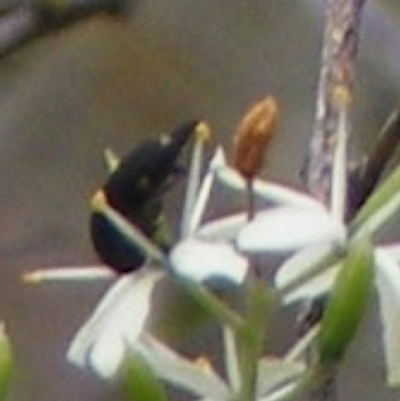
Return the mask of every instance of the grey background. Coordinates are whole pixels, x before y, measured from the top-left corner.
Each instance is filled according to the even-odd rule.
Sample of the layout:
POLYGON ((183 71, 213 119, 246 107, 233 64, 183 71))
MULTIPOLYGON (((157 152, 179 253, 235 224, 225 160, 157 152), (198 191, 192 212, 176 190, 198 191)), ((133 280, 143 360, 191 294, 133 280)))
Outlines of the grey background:
MULTIPOLYGON (((212 126, 216 140, 226 144, 241 114, 251 102, 269 93, 277 97, 281 106, 279 131, 266 166, 266 176, 300 186, 298 175, 311 129, 323 24, 322 1, 262 0, 143 0, 136 3, 127 19, 104 16, 92 17, 50 36, 39 39, 0 62, 0 254, 1 258, 0 311, 15 345, 18 369, 13 399, 21 401, 117 400, 112 390, 87 372, 82 372, 64 362, 64 353, 74 332, 90 312, 105 289, 103 284, 52 284, 35 287, 24 286, 19 279, 22 272, 35 268, 67 264, 81 264, 95 262, 86 231, 88 199, 102 179, 104 173, 100 158, 103 147, 110 145, 121 154, 147 135, 167 130, 183 120, 195 117, 205 118, 212 126)), ((353 153, 360 154, 378 130, 388 112, 397 102, 400 83, 400 16, 398 2, 393 0, 384 6, 378 2, 370 5, 364 25, 358 75, 353 153)), ((371 313, 365 329, 350 351, 348 361, 341 372, 339 400, 395 400, 395 394, 383 389, 382 362, 376 313, 371 313)), ((176 217, 178 208, 176 199, 169 204, 170 216, 176 217)), ((276 337, 282 336, 283 327, 278 327, 276 337)))

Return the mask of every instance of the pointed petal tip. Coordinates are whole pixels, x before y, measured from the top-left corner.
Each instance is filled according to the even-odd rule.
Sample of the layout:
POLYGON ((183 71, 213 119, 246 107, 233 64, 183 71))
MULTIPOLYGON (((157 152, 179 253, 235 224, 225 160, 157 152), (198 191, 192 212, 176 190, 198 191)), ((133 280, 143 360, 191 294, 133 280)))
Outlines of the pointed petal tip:
POLYGON ((125 351, 126 350, 121 348, 120 341, 112 341, 112 344, 107 344, 103 341, 99 341, 94 344, 83 344, 74 339, 67 353, 67 361, 81 369, 89 368, 100 377, 105 380, 111 380, 118 374, 123 362, 125 351))
POLYGON ((211 162, 211 169, 219 168, 225 166, 226 164, 226 158, 224 150, 221 146, 218 146, 215 152, 211 162))
POLYGON ((24 283, 29 284, 37 284, 41 282, 41 275, 40 271, 30 271, 22 274, 21 278, 24 283))
POLYGON ((30 271, 23 273, 21 277, 22 281, 28 284, 39 284, 44 282, 57 281, 79 281, 103 279, 108 279, 116 277, 116 274, 106 266, 67 266, 63 267, 58 267, 46 269, 41 269, 30 271))
POLYGON ((148 269, 121 277, 117 282, 113 284, 96 308, 94 312, 79 330, 72 341, 67 354, 67 360, 81 368, 90 368, 100 376, 106 379, 114 377, 122 363, 127 348, 135 345, 140 335, 145 329, 146 322, 151 308, 151 299, 153 288, 164 275, 161 271, 148 269))

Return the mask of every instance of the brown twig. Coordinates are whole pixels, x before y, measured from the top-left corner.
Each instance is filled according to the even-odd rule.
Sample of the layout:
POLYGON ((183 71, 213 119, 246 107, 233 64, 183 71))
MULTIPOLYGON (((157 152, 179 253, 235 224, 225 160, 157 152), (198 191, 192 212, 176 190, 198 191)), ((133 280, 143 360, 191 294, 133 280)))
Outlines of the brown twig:
POLYGON ((3 57, 28 42, 37 37, 66 26, 94 14, 99 13, 122 14, 125 10, 127 0, 88 0, 84 1, 76 0, 68 0, 64 2, 60 2, 52 0, 41 0, 14 6, 2 11, 0 17, 0 57, 3 57))
POLYGON ((39 20, 33 11, 25 7, 21 7, 10 11, 1 16, 0 21, 0 56, 5 55, 25 42, 29 38, 33 37, 39 29, 39 20))
POLYGON ((396 108, 390 115, 384 125, 378 138, 371 151, 362 164, 351 171, 349 178, 349 187, 347 217, 348 221, 364 203, 376 186, 389 161, 392 157, 398 148, 400 143, 400 109, 396 108))
MULTIPOLYGON (((303 172, 306 188, 310 193, 326 205, 334 208, 332 202, 336 194, 332 192, 334 168, 333 163, 339 141, 346 141, 350 133, 350 112, 353 95, 354 77, 354 65, 358 47, 361 13, 366 0, 327 0, 326 21, 317 97, 314 129, 312 134, 307 162, 303 172)), ((336 399, 336 394, 334 380, 334 373, 309 396, 312 401, 330 401, 336 399)), ((345 201, 346 191, 343 187, 343 196, 345 201)))
MULTIPOLYGON (((305 184, 309 192, 324 203, 329 205, 331 192, 332 168, 332 163, 340 120, 339 116, 345 108, 346 121, 349 117, 349 112, 353 90, 354 74, 354 63, 358 46, 361 13, 365 0, 328 0, 325 32, 317 98, 314 130, 310 143, 308 158, 304 171, 305 184), (343 97, 337 94, 346 94, 347 101, 343 103, 343 97)), ((345 126, 349 126, 348 121, 345 126)))

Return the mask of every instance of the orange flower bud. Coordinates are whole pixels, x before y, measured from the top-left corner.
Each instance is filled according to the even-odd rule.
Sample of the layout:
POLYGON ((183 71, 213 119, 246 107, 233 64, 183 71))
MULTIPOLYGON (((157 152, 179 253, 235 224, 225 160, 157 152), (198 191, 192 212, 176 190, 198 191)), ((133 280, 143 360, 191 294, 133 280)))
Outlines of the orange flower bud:
POLYGON ((233 143, 234 147, 234 151, 233 166, 246 178, 251 180, 261 169, 265 152, 273 136, 276 125, 278 113, 278 106, 274 97, 268 96, 251 107, 240 122, 237 128, 233 143))

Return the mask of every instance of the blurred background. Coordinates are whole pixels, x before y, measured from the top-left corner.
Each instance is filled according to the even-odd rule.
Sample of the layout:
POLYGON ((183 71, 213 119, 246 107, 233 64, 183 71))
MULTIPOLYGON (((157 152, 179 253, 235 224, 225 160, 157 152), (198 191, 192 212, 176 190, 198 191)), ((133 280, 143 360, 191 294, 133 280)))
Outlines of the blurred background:
MULTIPOLYGON (((267 94, 275 95, 281 106, 279 130, 264 173, 269 177, 300 186, 299 174, 312 126, 323 26, 323 9, 326 3, 320 0, 246 0, 131 0, 120 14, 95 13, 74 23, 41 35, 13 49, 0 59, 0 250, 1 269, 0 290, 0 314, 15 345, 18 369, 12 399, 20 401, 66 401, 77 399, 84 401, 118 400, 113 390, 88 372, 83 372, 65 362, 64 355, 72 336, 91 311, 106 288, 104 284, 49 284, 28 287, 20 282, 20 275, 28 270, 59 265, 87 264, 95 262, 87 231, 88 199, 105 176, 101 158, 104 147, 111 146, 117 153, 124 153, 145 137, 167 131, 186 119, 205 118, 212 127, 216 141, 228 144, 233 130, 242 113, 251 103, 267 94)), ((364 23, 358 64, 352 153, 359 156, 367 148, 391 110, 397 106, 400 86, 400 6, 397 0, 368 2, 364 23)), ((383 365, 376 314, 372 312, 365 325, 370 326, 354 344, 340 373, 339 400, 394 400, 397 394, 384 388, 383 365)), ((169 205, 169 214, 175 218, 180 204, 177 197, 169 205)))

